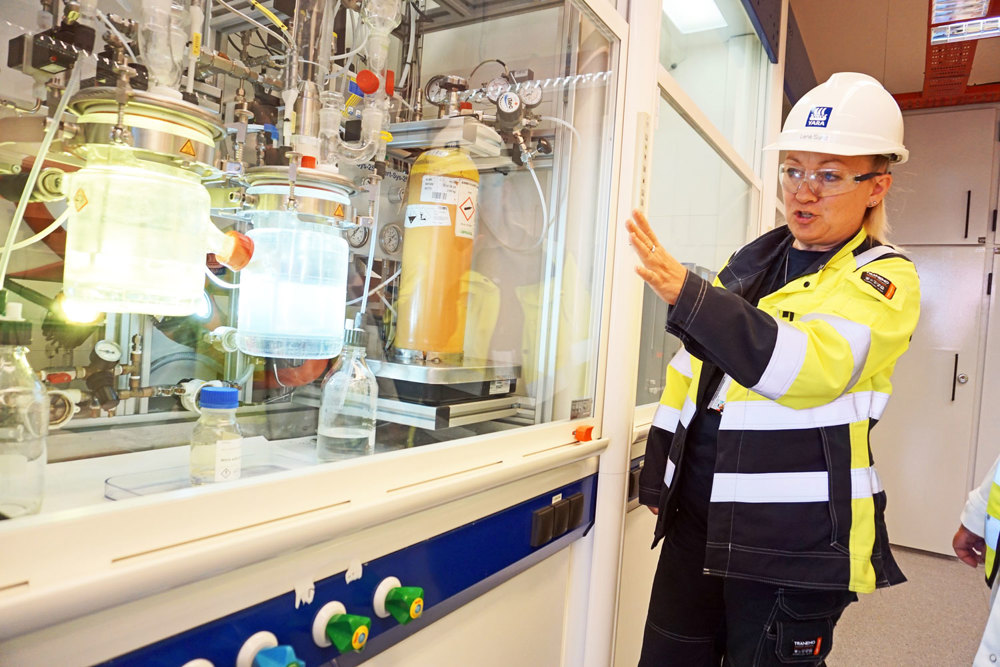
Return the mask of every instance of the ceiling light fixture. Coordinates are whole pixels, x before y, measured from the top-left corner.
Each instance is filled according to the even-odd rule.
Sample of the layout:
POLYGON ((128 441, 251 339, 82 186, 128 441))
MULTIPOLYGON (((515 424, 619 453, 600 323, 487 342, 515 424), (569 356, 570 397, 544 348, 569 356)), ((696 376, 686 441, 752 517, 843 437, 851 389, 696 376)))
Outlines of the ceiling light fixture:
POLYGON ((663 10, 681 33, 688 34, 726 27, 728 25, 718 7, 713 0, 663 0, 663 10))
POLYGON ((989 4, 989 0, 934 0, 932 11, 932 25, 972 19, 985 17, 989 4))
POLYGON ((989 18, 967 21, 941 26, 931 27, 930 45, 934 45, 974 40, 1000 36, 1000 17, 989 17, 989 18))

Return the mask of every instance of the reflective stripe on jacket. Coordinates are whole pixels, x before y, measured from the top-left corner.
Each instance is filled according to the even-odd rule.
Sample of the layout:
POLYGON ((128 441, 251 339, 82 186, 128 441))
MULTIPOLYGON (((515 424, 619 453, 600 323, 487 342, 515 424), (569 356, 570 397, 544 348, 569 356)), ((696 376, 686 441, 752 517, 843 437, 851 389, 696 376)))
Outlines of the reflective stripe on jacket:
POLYGON ((710 573, 785 585, 867 592, 905 580, 890 554, 884 519, 885 498, 869 448, 869 431, 882 414, 891 393, 890 377, 897 359, 906 349, 919 315, 919 281, 912 263, 894 248, 873 242, 862 230, 814 273, 800 276, 772 293, 765 293, 776 262, 782 262, 793 239, 785 226, 768 233, 736 252, 712 286, 690 272, 666 325, 685 345, 670 363, 665 389, 647 443, 646 466, 640 484, 641 501, 660 506, 654 544, 662 538, 676 508, 673 494, 683 459, 686 431, 692 417, 710 401, 700 382, 718 368, 726 374, 725 403, 720 424, 708 524, 705 570, 710 573))

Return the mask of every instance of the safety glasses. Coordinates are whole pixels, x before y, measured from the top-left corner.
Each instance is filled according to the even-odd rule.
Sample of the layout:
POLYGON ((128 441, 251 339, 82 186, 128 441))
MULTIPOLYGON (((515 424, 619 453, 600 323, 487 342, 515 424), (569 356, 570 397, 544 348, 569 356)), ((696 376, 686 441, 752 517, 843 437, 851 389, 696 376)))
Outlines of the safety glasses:
POLYGON ((782 164, 780 168, 780 181, 783 189, 790 194, 798 193, 804 182, 808 184, 809 190, 818 197, 830 196, 841 194, 854 190, 862 182, 886 173, 887 172, 872 172, 861 174, 852 173, 845 170, 833 168, 812 170, 792 165, 782 164))

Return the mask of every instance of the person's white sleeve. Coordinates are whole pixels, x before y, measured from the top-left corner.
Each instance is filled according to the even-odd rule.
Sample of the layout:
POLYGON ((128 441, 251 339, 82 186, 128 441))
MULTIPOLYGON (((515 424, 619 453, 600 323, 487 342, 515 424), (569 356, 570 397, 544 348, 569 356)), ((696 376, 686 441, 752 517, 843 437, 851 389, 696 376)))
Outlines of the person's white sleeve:
POLYGON ((985 535, 985 528, 989 495, 1000 458, 999 456, 980 485, 971 491, 961 516, 961 523, 970 531, 981 537, 985 535))

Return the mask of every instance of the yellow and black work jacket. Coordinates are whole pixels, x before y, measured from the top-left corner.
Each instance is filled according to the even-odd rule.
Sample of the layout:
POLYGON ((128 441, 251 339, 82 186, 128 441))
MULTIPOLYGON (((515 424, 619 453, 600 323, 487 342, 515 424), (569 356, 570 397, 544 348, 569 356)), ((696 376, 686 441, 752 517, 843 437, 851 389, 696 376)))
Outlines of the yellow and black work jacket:
POLYGON ((646 459, 640 483, 640 501, 659 507, 654 545, 663 537, 676 512, 676 489, 682 468, 687 428, 693 416, 713 400, 706 390, 707 380, 718 369, 725 373, 715 400, 723 399, 708 517, 705 568, 706 573, 783 585, 867 592, 905 580, 890 553, 883 515, 886 499, 870 454, 869 431, 883 412, 891 392, 890 378, 897 360, 906 349, 919 316, 919 281, 913 264, 891 246, 878 244, 862 230, 812 273, 803 275, 768 294, 776 266, 785 261, 793 238, 785 226, 760 237, 734 254, 712 285, 689 272, 676 303, 669 310, 667 328, 685 344, 669 365, 666 386, 647 441, 646 459))
POLYGON ((986 547, 985 568, 986 583, 992 587, 1000 566, 1000 561, 997 557, 997 551, 1000 546, 1000 464, 994 464, 993 475, 989 490, 985 521, 985 534, 984 538, 986 547))

